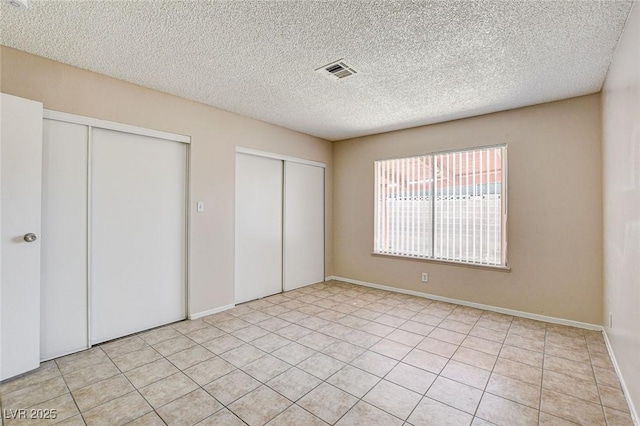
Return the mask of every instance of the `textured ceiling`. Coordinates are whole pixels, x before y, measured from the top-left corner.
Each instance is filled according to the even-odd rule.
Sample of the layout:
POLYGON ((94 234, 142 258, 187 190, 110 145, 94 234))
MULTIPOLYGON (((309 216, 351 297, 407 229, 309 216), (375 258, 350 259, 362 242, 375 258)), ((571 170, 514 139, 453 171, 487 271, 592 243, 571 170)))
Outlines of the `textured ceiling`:
POLYGON ((424 1, 332 1, 33 1, 30 10, 18 10, 2 2, 0 43, 8 46, 316 136, 337 140, 482 114, 597 92, 601 86, 633 1, 424 1), (360 74, 335 82, 313 71, 317 68, 344 57, 360 74))

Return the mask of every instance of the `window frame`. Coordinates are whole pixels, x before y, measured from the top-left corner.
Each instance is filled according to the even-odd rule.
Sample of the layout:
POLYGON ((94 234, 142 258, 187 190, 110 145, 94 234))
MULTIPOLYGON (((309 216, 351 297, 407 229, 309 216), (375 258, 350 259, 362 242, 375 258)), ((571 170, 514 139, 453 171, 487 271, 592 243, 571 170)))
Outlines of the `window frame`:
MULTIPOLYGON (((376 256, 443 264, 508 272, 511 270, 508 260, 508 165, 508 144, 504 143, 438 151, 402 156, 397 156, 377 159, 373 161, 374 188, 373 245, 372 255, 376 256), (435 237, 431 237, 431 255, 427 256, 406 255, 393 253, 386 253, 377 251, 377 235, 379 208, 379 178, 377 170, 377 163, 392 160, 401 160, 422 157, 430 157, 432 168, 432 182, 434 182, 435 172, 434 162, 437 155, 457 153, 463 153, 480 150, 496 149, 494 148, 502 148, 501 165, 502 180, 501 185, 501 237, 500 246, 501 264, 490 264, 475 262, 435 258, 435 237)), ((435 234, 435 200, 431 201, 431 234, 435 234)))

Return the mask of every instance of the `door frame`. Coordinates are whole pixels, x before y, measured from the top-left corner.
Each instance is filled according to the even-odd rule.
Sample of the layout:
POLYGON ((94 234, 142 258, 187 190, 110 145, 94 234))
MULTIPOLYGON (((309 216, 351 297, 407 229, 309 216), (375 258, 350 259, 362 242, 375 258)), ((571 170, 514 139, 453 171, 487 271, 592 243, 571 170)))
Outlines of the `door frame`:
MULTIPOLYGON (((190 261, 191 221, 191 193, 190 189, 191 169, 191 137, 184 135, 156 130, 120 123, 46 109, 43 109, 43 119, 52 120, 88 126, 87 145, 87 193, 90 198, 90 193, 92 172, 91 163, 93 128, 98 128, 166 140, 186 144, 185 168, 186 172, 185 181, 185 283, 185 318, 189 318, 191 314, 190 309, 190 287, 191 265, 190 261)), ((91 275, 91 256, 88 255, 87 263, 87 348, 91 347, 91 275)), ((89 253, 91 243, 91 202, 87 204, 87 249, 89 253)))
MULTIPOLYGON (((323 250, 323 278, 326 277, 326 233, 327 229, 326 220, 326 163, 265 151, 248 148, 240 146, 236 146, 235 150, 235 154, 243 154, 279 160, 283 162, 283 173, 282 180, 283 184, 282 215, 282 252, 283 256, 282 263, 282 291, 285 291, 285 264, 286 260, 284 256, 286 243, 285 218, 285 211, 284 207, 286 202, 285 179, 286 168, 284 162, 289 162, 318 167, 323 169, 323 250)), ((235 278, 234 280, 234 294, 235 292, 235 278)), ((235 211, 234 216, 235 219, 235 211)))
POLYGON ((283 155, 275 153, 236 146, 235 152, 245 154, 275 159, 279 160, 292 162, 320 167, 326 169, 326 164, 321 162, 310 160, 303 159, 291 156, 283 155))

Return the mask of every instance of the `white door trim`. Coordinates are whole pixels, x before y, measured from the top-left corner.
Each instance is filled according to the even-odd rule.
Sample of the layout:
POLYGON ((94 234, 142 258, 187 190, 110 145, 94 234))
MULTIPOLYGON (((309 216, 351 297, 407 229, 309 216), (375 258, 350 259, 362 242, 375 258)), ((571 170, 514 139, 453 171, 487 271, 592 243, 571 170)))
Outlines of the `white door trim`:
POLYGON ((189 144, 191 143, 191 137, 183 135, 166 132, 130 125, 83 116, 56 111, 44 109, 43 114, 43 118, 48 119, 78 124, 99 128, 152 137, 189 144))
POLYGON ((236 146, 236 153, 240 153, 262 157, 270 158, 280 160, 303 164, 310 165, 318 167, 326 168, 326 164, 324 163, 310 160, 302 159, 295 157, 264 151, 257 150, 238 146, 236 146))

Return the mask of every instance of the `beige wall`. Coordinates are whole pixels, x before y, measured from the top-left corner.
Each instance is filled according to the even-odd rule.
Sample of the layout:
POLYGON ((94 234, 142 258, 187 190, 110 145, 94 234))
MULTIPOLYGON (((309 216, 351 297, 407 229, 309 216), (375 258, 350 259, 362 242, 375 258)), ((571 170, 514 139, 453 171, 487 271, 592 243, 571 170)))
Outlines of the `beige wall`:
POLYGON ((240 146, 327 163, 326 208, 327 273, 331 273, 332 222, 331 218, 332 182, 332 144, 326 141, 197 103, 52 61, 2 46, 1 51, 1 80, 0 91, 14 95, 43 102, 44 108, 191 136, 191 243, 190 312, 195 313, 234 303, 234 199, 235 147, 240 146), (205 201, 207 209, 205 213, 195 213, 194 201, 205 201))
POLYGON ((338 142, 334 148, 334 272, 336 276, 359 280, 478 303, 600 325, 602 317, 602 248, 600 112, 599 94, 456 121, 338 142), (511 272, 438 264, 430 262, 373 256, 373 160, 502 143, 508 144, 508 256, 511 272), (421 272, 429 272, 429 284, 423 284, 420 279, 421 272))
POLYGON ((608 314, 612 314, 612 327, 605 329, 610 341, 624 380, 636 409, 640 409, 640 43, 640 5, 635 3, 605 82, 602 98, 603 134, 604 262, 604 324, 608 326, 608 314))

